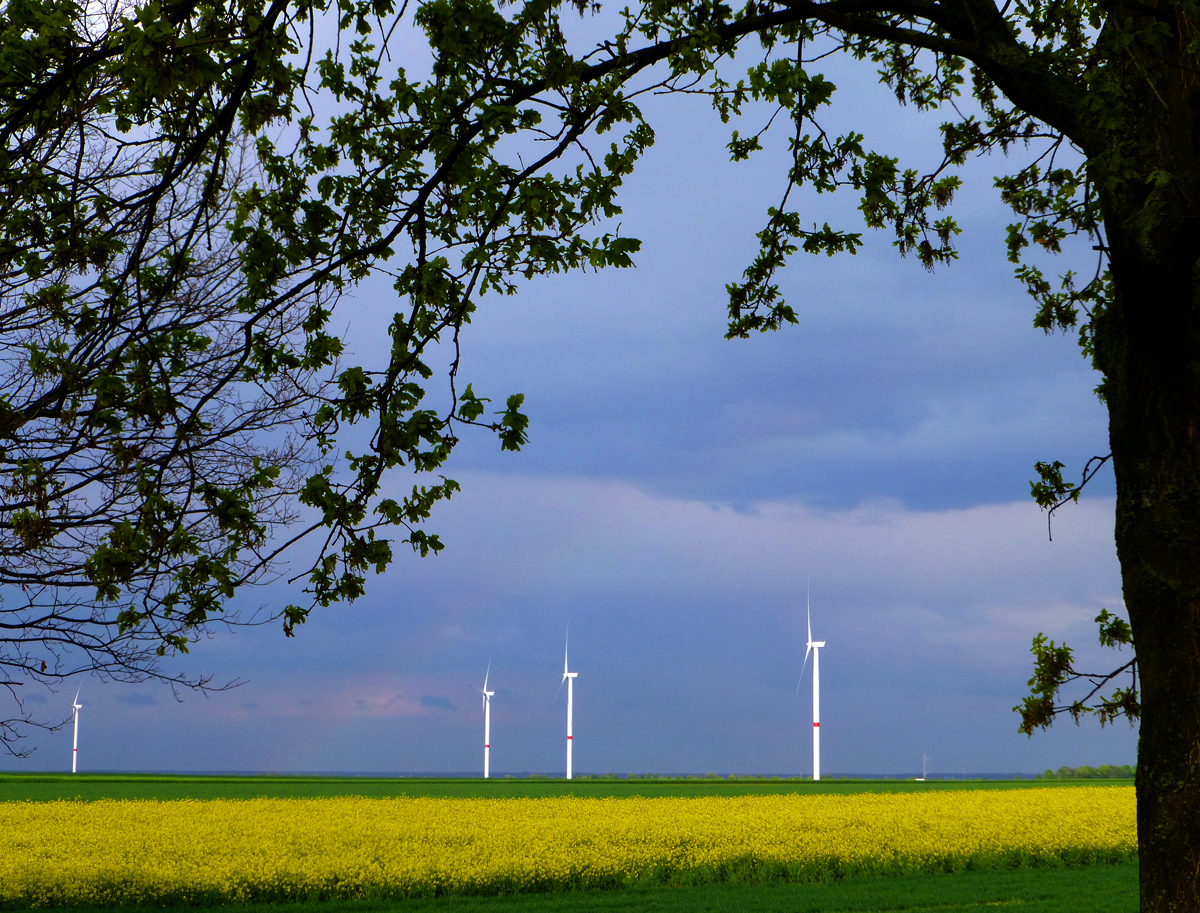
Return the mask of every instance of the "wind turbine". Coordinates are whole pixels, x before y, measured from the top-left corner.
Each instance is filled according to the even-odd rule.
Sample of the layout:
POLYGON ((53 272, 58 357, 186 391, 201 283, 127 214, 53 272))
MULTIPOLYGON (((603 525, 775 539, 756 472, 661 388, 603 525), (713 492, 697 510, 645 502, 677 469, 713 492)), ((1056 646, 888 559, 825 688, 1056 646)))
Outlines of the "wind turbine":
POLYGON ((489 778, 490 774, 490 699, 495 693, 487 690, 488 680, 490 673, 490 659, 488 666, 483 687, 480 691, 482 697, 485 722, 484 757, 484 778, 489 778))
POLYGON ((78 735, 78 724, 79 718, 78 711, 83 706, 78 703, 79 691, 77 687, 77 694, 73 700, 74 730, 74 737, 72 761, 72 774, 76 773, 77 769, 78 735))
POLYGON ((811 604, 810 593, 806 594, 808 614, 808 636, 806 653, 801 675, 797 688, 798 695, 810 651, 814 662, 813 685, 813 781, 820 780, 820 705, 819 682, 819 648, 826 646, 824 641, 816 641, 812 640, 811 621, 811 604))
MULTIPOLYGON (((570 672, 568 662, 569 632, 568 628, 564 651, 564 665, 563 682, 567 683, 568 688, 567 709, 566 780, 571 780, 573 775, 572 757, 573 737, 573 681, 578 673, 570 672)), ((560 683, 560 692, 563 683, 560 683)))

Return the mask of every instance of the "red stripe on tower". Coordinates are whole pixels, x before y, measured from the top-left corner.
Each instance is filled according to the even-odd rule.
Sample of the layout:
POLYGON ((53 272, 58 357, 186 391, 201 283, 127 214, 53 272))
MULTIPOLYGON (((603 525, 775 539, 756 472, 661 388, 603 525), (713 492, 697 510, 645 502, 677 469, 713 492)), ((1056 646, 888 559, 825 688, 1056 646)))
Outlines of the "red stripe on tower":
POLYGON ((813 725, 814 727, 818 727, 819 729, 820 723, 818 722, 814 722, 813 725))

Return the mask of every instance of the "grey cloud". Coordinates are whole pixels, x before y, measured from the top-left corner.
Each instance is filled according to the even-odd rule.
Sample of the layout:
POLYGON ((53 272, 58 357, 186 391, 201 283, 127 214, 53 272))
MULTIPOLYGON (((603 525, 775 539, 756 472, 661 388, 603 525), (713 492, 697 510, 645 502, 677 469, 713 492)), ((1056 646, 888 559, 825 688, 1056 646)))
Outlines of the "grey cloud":
POLYGON ((140 707, 151 707, 157 705, 158 701, 151 695, 139 692, 116 695, 115 700, 119 703, 129 706, 140 707))
MULTIPOLYGON (((1000 241, 1006 213, 996 204, 988 170, 978 167, 975 185, 962 193, 957 213, 968 225, 959 261, 930 275, 896 256, 885 233, 866 232, 867 247, 858 256, 816 259, 798 255, 780 277, 783 292, 799 313, 800 325, 748 340, 724 341, 724 285, 744 268, 781 164, 769 158, 746 167, 730 165, 716 129, 702 125, 686 134, 663 132, 644 170, 629 181, 623 227, 648 239, 636 270, 538 280, 513 299, 483 304, 474 319, 462 370, 493 397, 523 391, 531 419, 531 442, 521 455, 501 454, 489 438, 467 435, 457 465, 492 471, 617 479, 677 497, 727 500, 788 497, 835 507, 853 506, 865 497, 894 497, 916 508, 960 507, 1023 497, 1035 460, 1053 458, 1078 466, 1106 441, 1106 414, 1091 392, 1098 380, 1070 337, 1046 337, 1031 326, 1033 305, 1013 278, 1000 241), (714 176, 703 187, 737 186, 739 193, 693 194, 697 172, 680 165, 686 145, 694 168, 714 176), (654 222, 665 208, 671 228, 654 222)), ((1102 474, 1094 491, 1111 493, 1111 477, 1102 474)), ((840 203, 854 223, 853 201, 840 203)))
MULTIPOLYGON (((389 587, 371 589, 356 605, 353 627, 335 613, 317 613, 293 641, 249 631, 261 660, 239 701, 327 701, 335 693, 358 697, 361 712, 246 719, 236 739, 275 746, 275 770, 470 770, 481 761, 482 716, 475 702, 463 713, 418 712, 458 709, 445 695, 476 679, 491 656, 493 674, 505 684, 492 701, 493 764, 496 770, 559 770, 566 709, 560 686, 563 632, 569 620, 575 681, 576 757, 580 770, 800 772, 806 762, 807 692, 795 693, 803 656, 805 579, 812 575, 814 632, 828 643, 821 657, 826 764, 830 773, 914 770, 924 751, 951 770, 1038 770, 1065 764, 1132 760, 1137 730, 1061 727, 1030 740, 1018 735, 1012 710, 1029 675, 1028 641, 1040 630, 1076 646, 1089 668, 1112 658, 1096 646, 1090 619, 1100 606, 1119 607, 1119 585, 1111 539, 1111 501, 1088 498, 1063 516, 1052 544, 1045 539, 1044 519, 1033 504, 984 505, 957 511, 914 511, 886 500, 840 511, 761 501, 745 512, 652 494, 621 483, 469 473, 441 526, 450 547, 435 560, 399 562, 389 587), (306 645, 335 660, 317 670, 292 651, 306 645), (445 638, 446 624, 460 625, 470 638, 445 638), (413 711, 395 695, 418 694, 413 711)), ((160 726, 208 743, 235 723, 202 715, 227 699, 217 694, 210 700, 160 708, 160 726)), ((141 724, 105 722, 131 731, 141 724)))

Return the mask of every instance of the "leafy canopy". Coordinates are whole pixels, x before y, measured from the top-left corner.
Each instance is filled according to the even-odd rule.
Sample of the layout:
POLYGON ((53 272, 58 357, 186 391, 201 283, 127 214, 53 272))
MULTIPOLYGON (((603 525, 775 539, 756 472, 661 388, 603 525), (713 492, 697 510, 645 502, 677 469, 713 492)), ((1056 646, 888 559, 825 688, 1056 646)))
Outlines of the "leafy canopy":
MULTIPOLYGON (((795 0, 645 2, 603 13, 585 0, 429 0, 413 7, 388 0, 94 0, 8 0, 0 18, 0 329, 7 353, 0 399, 0 457, 6 474, 0 525, 0 581, 12 627, 0 660, 16 674, 44 680, 89 667, 115 675, 161 674, 156 659, 186 649, 243 586, 269 578, 296 542, 312 539, 304 602, 278 613, 289 635, 313 607, 361 595, 367 574, 391 563, 395 537, 425 555, 443 545, 423 524, 458 485, 439 475, 466 425, 483 425, 510 451, 525 443, 528 423, 518 394, 498 408, 459 379, 458 340, 485 294, 514 294, 518 281, 551 272, 631 266, 640 243, 620 233, 618 189, 655 137, 639 103, 647 93, 704 94, 731 129, 728 154, 737 161, 756 154, 768 130, 784 131, 792 159, 746 272, 728 285, 730 338, 797 322, 776 278, 793 253, 854 253, 864 241, 859 226, 814 225, 801 212, 804 193, 854 192, 862 219, 927 269, 954 260, 958 224, 947 214, 967 159, 999 149, 1017 166, 996 185, 1016 215, 1006 240, 1017 277, 1037 301, 1036 327, 1077 331, 1086 356, 1094 357, 1094 324, 1113 295, 1101 226, 1100 198, 1134 185, 1168 193, 1174 180, 1151 148, 1125 130, 1122 60, 1133 59, 1153 84, 1166 35, 1155 21, 1114 17, 1106 4, 1083 0, 795 0), (846 55, 875 70, 901 105, 942 112, 943 161, 923 172, 821 125, 836 89, 818 70, 828 55, 846 55), (349 365, 332 321, 356 286, 373 273, 391 277, 390 354, 381 364, 349 365), (1098 257, 1090 278, 1046 276, 1030 252, 1057 253, 1076 234, 1095 240, 1098 257), (577 16, 612 26, 600 42, 572 39, 577 16), (400 468, 420 473, 420 483, 399 495, 389 476, 400 468), (429 57, 412 58, 413 35, 423 37, 429 57), (760 128, 744 133, 745 117, 762 117, 760 128)), ((1045 463, 1040 499, 1067 493, 1058 464, 1045 463)))

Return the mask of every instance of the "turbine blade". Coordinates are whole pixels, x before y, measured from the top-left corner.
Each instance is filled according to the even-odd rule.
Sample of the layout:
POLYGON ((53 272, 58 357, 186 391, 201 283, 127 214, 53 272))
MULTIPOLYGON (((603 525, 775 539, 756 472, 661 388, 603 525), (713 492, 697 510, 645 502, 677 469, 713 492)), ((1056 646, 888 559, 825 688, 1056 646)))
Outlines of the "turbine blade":
POLYGON ((556 702, 562 689, 562 685, 566 682, 569 671, 568 657, 569 641, 569 622, 568 622, 564 644, 564 671, 562 680, 560 681, 560 685, 555 697, 556 702))
POLYGON ((73 707, 78 707, 78 699, 81 688, 81 684, 77 689, 77 693, 73 701, 73 707))
POLYGON ((810 643, 806 652, 802 669, 801 675, 798 681, 796 692, 798 697, 809 655, 813 648, 810 643))
POLYGON ((483 692, 487 690, 488 680, 490 673, 490 664, 491 660, 489 658, 489 663, 487 668, 487 672, 485 674, 485 680, 483 688, 483 692))

